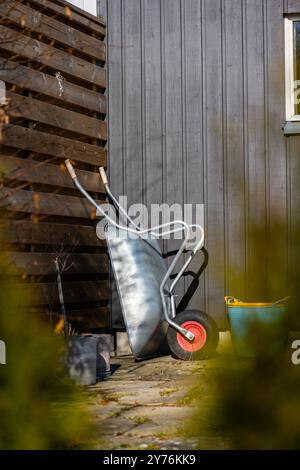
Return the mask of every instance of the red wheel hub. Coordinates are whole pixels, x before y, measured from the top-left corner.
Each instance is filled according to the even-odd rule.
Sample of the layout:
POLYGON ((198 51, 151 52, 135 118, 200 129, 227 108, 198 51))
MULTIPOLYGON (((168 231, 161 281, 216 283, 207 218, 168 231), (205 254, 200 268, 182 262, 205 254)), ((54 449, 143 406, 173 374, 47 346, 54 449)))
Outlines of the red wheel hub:
POLYGON ((177 331, 177 341, 181 348, 188 352, 194 352, 198 351, 203 348, 206 342, 207 338, 207 333, 205 327, 196 321, 192 320, 191 321, 187 321, 180 326, 193 333, 195 338, 192 342, 186 339, 177 331))

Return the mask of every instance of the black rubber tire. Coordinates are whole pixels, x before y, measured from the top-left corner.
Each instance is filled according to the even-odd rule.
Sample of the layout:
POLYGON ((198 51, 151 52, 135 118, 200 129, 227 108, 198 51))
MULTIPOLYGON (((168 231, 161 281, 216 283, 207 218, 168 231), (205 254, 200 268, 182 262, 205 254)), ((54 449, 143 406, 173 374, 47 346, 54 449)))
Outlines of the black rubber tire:
POLYGON ((219 332, 215 321, 209 316, 202 311, 194 310, 186 310, 177 315, 174 320, 178 325, 181 325, 188 321, 194 321, 202 325, 206 329, 207 338, 203 348, 196 352, 189 352, 182 348, 177 339, 177 331, 173 328, 169 326, 167 337, 168 344, 172 353, 178 358, 187 361, 201 360, 210 358, 214 355, 219 341, 219 332))

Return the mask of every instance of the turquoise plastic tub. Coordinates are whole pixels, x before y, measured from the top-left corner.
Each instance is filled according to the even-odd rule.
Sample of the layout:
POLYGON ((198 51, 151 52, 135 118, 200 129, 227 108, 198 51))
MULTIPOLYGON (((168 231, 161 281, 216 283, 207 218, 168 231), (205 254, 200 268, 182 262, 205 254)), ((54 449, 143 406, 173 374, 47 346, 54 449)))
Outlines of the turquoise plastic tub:
POLYGON ((285 353, 289 330, 289 323, 287 303, 288 297, 274 303, 247 303, 231 297, 225 297, 226 304, 233 345, 236 355, 243 357, 253 357, 261 353, 276 354, 285 353))

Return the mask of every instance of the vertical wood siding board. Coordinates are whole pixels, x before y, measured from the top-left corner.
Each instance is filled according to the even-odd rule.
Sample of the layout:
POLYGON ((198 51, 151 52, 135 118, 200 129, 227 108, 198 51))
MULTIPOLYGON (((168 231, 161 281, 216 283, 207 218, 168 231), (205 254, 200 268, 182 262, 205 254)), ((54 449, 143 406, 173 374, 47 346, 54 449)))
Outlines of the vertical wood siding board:
POLYGON ((140 56, 141 64, 141 127, 142 125, 141 134, 141 146, 142 154, 141 152, 142 164, 142 182, 141 180, 142 188, 142 201, 145 206, 147 203, 147 195, 146 172, 147 149, 146 144, 146 119, 147 111, 146 88, 146 81, 145 77, 146 67, 145 42, 145 0, 140 0, 140 12, 141 48, 140 56))
POLYGON ((166 91, 167 113, 166 117, 167 133, 166 131, 167 143, 167 156, 167 173, 166 177, 167 187, 167 203, 171 204, 176 203, 181 203, 183 195, 182 178, 182 168, 179 167, 182 163, 182 76, 181 63, 181 41, 180 8, 180 0, 165 0, 166 10, 165 20, 166 22, 166 31, 165 35, 166 41, 166 53, 165 57, 166 65, 166 91))
POLYGON ((263 39, 264 33, 263 0, 247 0, 247 23, 248 27, 247 42, 248 86, 247 84, 248 96, 248 139, 249 155, 248 159, 249 167, 248 178, 249 218, 248 225, 250 230, 249 239, 249 247, 248 254, 249 258, 248 295, 249 298, 266 298, 266 262, 265 258, 266 238, 266 204, 265 200, 266 184, 265 131, 265 115, 263 103, 264 99, 264 44, 263 39), (260 234, 261 240, 257 240, 253 232, 257 226, 260 227, 260 234), (260 252, 263 257, 257 259, 260 252))
POLYGON ((291 278, 292 271, 291 266, 292 268, 292 253, 293 249, 292 240, 292 228, 291 205, 292 198, 291 187, 291 152, 290 139, 287 138, 285 141, 286 152, 287 164, 287 286, 290 287, 289 282, 291 278))
MULTIPOLYGON (((266 52, 266 38, 267 34, 266 27, 266 21, 265 2, 262 2, 263 33, 263 101, 264 105, 263 116, 264 123, 263 127, 264 137, 263 135, 264 143, 264 185, 265 183, 264 197, 265 211, 264 209, 265 231, 265 252, 267 255, 267 236, 269 216, 269 205, 267 188, 268 168, 268 159, 269 155, 268 148, 268 138, 266 132, 268 128, 268 124, 266 112, 267 106, 266 89, 267 91, 267 77, 266 73, 267 69, 266 52)), ((266 299, 268 297, 267 286, 267 260, 268 259, 264 258, 264 294, 266 299)))
POLYGON ((97 0, 97 15, 101 17, 104 21, 107 26, 108 20, 108 6, 109 0, 97 0))
MULTIPOLYGON (((287 288, 289 293, 291 293, 291 286, 293 278, 293 259, 297 257, 297 253, 295 249, 295 245, 293 237, 293 219, 295 214, 299 213, 300 206, 293 211, 292 204, 292 155, 293 143, 297 141, 297 137, 293 139, 285 139, 286 147, 287 169, 287 271, 286 282, 287 288)), ((300 170, 299 166, 295 173, 295 175, 298 179, 300 175, 300 170)), ((296 154, 299 160, 299 146, 296 154)), ((299 229, 300 224, 296 225, 296 230, 300 230, 299 229)), ((296 217, 297 222, 299 222, 299 218, 297 221, 297 215, 296 217)), ((298 146, 299 144, 299 138, 298 140, 298 146)))
POLYGON ((186 175, 186 188, 185 195, 187 202, 196 204, 196 203, 204 203, 203 171, 203 149, 201 144, 203 135, 203 75, 203 55, 201 11, 202 0, 198 0, 191 2, 185 2, 185 10, 186 22, 185 30, 186 42, 185 75, 185 97, 186 119, 185 158, 187 166, 186 175))
POLYGON ((298 257, 295 248, 299 246, 299 237, 300 215, 300 177, 299 179, 300 171, 300 161, 299 157, 300 139, 299 135, 288 139, 287 139, 289 147, 290 159, 290 195, 291 213, 292 215, 290 225, 291 223, 291 229, 290 242, 292 246, 293 250, 291 250, 291 271, 294 276, 297 271, 299 272, 299 266, 295 263, 299 263, 299 254, 298 257))
POLYGON ((286 0, 285 5, 284 13, 300 13, 300 0, 286 0))
POLYGON ((229 236, 228 240, 229 284, 229 291, 233 289, 236 295, 241 298, 245 297, 245 229, 244 225, 245 219, 244 174, 245 176, 243 149, 244 149, 243 138, 244 133, 243 124, 243 61, 242 38, 242 25, 241 4, 241 0, 231 0, 226 3, 226 8, 225 12, 227 59, 226 64, 227 86, 226 90, 227 98, 227 133, 226 138, 227 142, 228 162, 227 160, 228 169, 227 180, 229 213, 228 214, 228 230, 229 236))
MULTIPOLYGON (((204 246, 207 247, 208 243, 208 186, 207 153, 207 133, 206 94, 206 47, 205 24, 205 0, 199 0, 200 4, 201 18, 201 62, 202 66, 201 75, 202 82, 201 85, 202 107, 201 111, 202 119, 202 143, 203 165, 203 192, 205 234, 205 242, 204 246)), ((210 312, 209 305, 209 278, 207 268, 204 272, 205 310, 206 312, 210 312)))
MULTIPOLYGON (((293 214, 299 214, 300 210, 300 205, 296 203, 297 199, 294 199, 294 180, 293 176, 295 175, 297 179, 299 179, 300 169, 295 166, 295 162, 299 162, 299 155, 296 154, 299 152, 294 152, 294 142, 300 141, 298 137, 295 139, 287 138, 287 142, 289 157, 289 174, 290 196, 290 235, 289 239, 290 247, 290 256, 289 273, 292 279, 295 274, 295 270, 296 266, 295 261, 296 255, 295 251, 295 247, 297 231, 294 231, 294 224, 299 227, 299 217, 294 217, 293 214)), ((298 192, 298 199, 300 194, 300 187, 296 193, 296 195, 298 192)))
MULTIPOLYGON (((117 197, 124 194, 124 162, 123 127, 124 123, 123 114, 123 97, 125 96, 123 90, 123 43, 122 4, 122 0, 101 0, 101 4, 104 4, 107 12, 107 36, 109 54, 107 60, 109 92, 108 96, 109 116, 109 174, 111 187, 117 197)), ((110 297, 111 307, 111 326, 123 327, 123 318, 113 278, 112 272, 110 273, 111 287, 110 297)))
POLYGON ((288 0, 284 0, 284 13, 288 13, 288 7, 289 1, 288 0))
MULTIPOLYGON (((184 205, 187 201, 187 142, 187 136, 188 128, 187 130, 186 96, 186 37, 185 10, 184 1, 180 0, 179 9, 180 7, 180 37, 181 45, 180 49, 181 53, 181 62, 180 66, 181 72, 181 123, 182 145, 182 208, 184 205)), ((183 287, 183 291, 186 292, 187 283, 187 279, 184 277, 182 280, 183 287)), ((183 263, 186 259, 185 253, 183 256, 183 263)), ((190 47, 195 47, 194 44, 190 47)))
MULTIPOLYGON (((300 177, 299 179, 300 169, 299 149, 300 147, 300 137, 298 136, 291 139, 290 137, 291 161, 291 201, 293 218, 292 221, 292 239, 294 247, 299 247, 299 237, 300 215, 300 177)), ((298 271, 299 273, 299 266, 295 264, 299 261, 299 254, 297 257, 296 249, 293 253, 293 262, 292 271, 294 275, 298 271)))
POLYGON ((245 0, 241 0, 242 30, 242 36, 243 76, 243 127, 244 131, 243 136, 243 150, 245 162, 244 165, 244 217, 245 239, 245 298, 248 298, 249 292, 249 278, 250 280, 249 271, 250 255, 249 232, 250 228, 249 225, 250 221, 249 216, 249 114, 248 87, 249 87, 248 76, 248 53, 247 49, 248 33, 248 18, 247 3, 245 0))
MULTIPOLYGON (((108 104, 109 108, 109 170, 110 182, 112 190, 118 195, 124 193, 123 180, 122 176, 123 172, 122 153, 123 155, 122 134, 122 79, 121 57, 122 53, 122 39, 119 26, 117 27, 121 20, 121 0, 116 0, 112 2, 108 1, 107 6, 108 38, 108 47, 109 53, 108 64, 109 76, 108 74, 109 84, 108 104)), ((102 0, 101 3, 107 0, 102 0)))
MULTIPOLYGON (((186 20, 184 0, 180 0, 180 30, 181 52, 181 112, 181 116, 182 152, 182 196, 182 202, 183 204, 187 202, 187 137, 188 133, 187 120, 187 106, 186 102, 187 86, 187 60, 186 53, 187 55, 186 44, 186 20)), ((194 43, 191 47, 195 47, 194 43)))
MULTIPOLYGON (((187 127, 189 131, 187 143, 187 202, 194 204, 204 204, 204 222, 205 238, 204 247, 206 244, 206 225, 205 202, 205 159, 203 143, 204 138, 203 131, 203 102, 204 98, 203 91, 203 47, 202 28, 203 24, 202 17, 202 0, 196 0, 187 11, 186 15, 187 19, 186 25, 187 35, 187 50, 189 51, 189 42, 192 40, 195 44, 193 51, 188 54, 187 65, 188 72, 187 77, 187 91, 186 95, 187 107, 187 127), (197 123, 196 129, 193 128, 193 122, 194 118, 197 123)), ((198 289, 194 295, 195 300, 191 299, 200 310, 206 311, 206 272, 204 271, 199 279, 199 285, 198 289)), ((202 251, 197 257, 195 263, 191 265, 193 272, 197 272, 204 259, 202 251)))
POLYGON ((145 175, 146 179, 145 184, 147 188, 147 205, 149 212, 151 209, 151 204, 160 204, 163 199, 163 159, 162 103, 162 67, 161 56, 162 52, 161 29, 161 9, 160 0, 145 0, 145 53, 144 57, 145 79, 145 103, 148 103, 147 111, 144 115, 145 123, 145 150, 146 154, 145 165, 145 175))
POLYGON ((287 13, 288 11, 288 0, 284 0, 284 13, 287 13))
MULTIPOLYGON (((284 140, 284 149, 286 161, 286 277, 285 284, 288 293, 290 288, 291 260, 291 190, 290 167, 290 150, 289 139, 285 137, 284 140)), ((284 79, 285 80, 285 57, 283 57, 283 61, 284 79)), ((283 91, 284 101, 285 99, 285 81, 284 83, 283 91)), ((285 6, 285 2, 283 2, 283 10, 285 6)), ((283 53, 284 55, 285 51, 283 48, 283 53)))
MULTIPOLYGON (((269 132, 269 116, 268 112, 269 106, 269 94, 268 71, 269 67, 268 48, 268 13, 267 2, 263 0, 263 17, 264 31, 263 40, 264 62, 264 120, 265 124, 264 128, 265 144, 265 193, 266 215, 266 238, 267 242, 266 247, 266 278, 268 275, 268 271, 270 252, 269 240, 270 232, 270 160, 269 141, 270 137, 269 132)), ((266 298, 269 298, 269 288, 266 280, 266 298)))
POLYGON ((126 45, 127 47, 125 29, 126 29, 125 10, 125 0, 121 0, 121 59, 122 81, 122 97, 121 95, 122 103, 122 174, 123 184, 122 182, 124 196, 128 194, 127 175, 128 168, 127 165, 127 159, 128 155, 127 148, 127 139, 126 118, 126 114, 127 98, 126 94, 127 90, 126 73, 126 45))
MULTIPOLYGON (((293 242, 292 237, 292 220, 291 203, 292 199, 291 184, 291 151, 290 140, 288 137, 285 141, 285 147, 287 162, 287 282, 287 286, 289 286, 289 280, 291 279, 292 271, 293 242)), ((298 175, 299 178, 299 172, 298 175)))
POLYGON ((222 101, 222 35, 221 0, 205 0, 205 12, 206 76, 206 100, 207 138, 207 183, 208 187, 207 202, 208 207, 207 214, 208 219, 207 223, 209 263, 206 269, 209 277, 209 311, 218 321, 220 326, 224 326, 224 261, 224 215, 223 146, 223 125, 222 112, 223 108, 222 101))
MULTIPOLYGON (((267 189, 266 182, 267 184, 268 166, 267 160, 268 156, 268 141, 266 137, 267 122, 266 115, 266 72, 267 68, 265 51, 266 43, 265 39, 266 37, 266 17, 264 3, 262 0, 262 11, 263 35, 262 33, 263 41, 263 52, 262 56, 263 64, 263 98, 262 100, 264 104, 263 115, 263 123, 262 130, 263 134, 264 150, 264 164, 263 168, 264 172, 264 194, 261 196, 264 196, 264 219, 265 227, 264 225, 265 249, 265 253, 267 253, 267 238, 268 216, 268 209, 269 205, 267 195, 267 189)), ((264 278, 263 289, 264 297, 267 298, 267 261, 265 256, 264 261, 264 278)))
MULTIPOLYGON (((107 31, 106 40, 106 81, 108 85, 108 89, 106 90, 107 104, 107 113, 106 117, 108 129, 108 138, 106 146, 107 148, 108 161, 106 170, 109 178, 109 183, 113 189, 116 183, 111 181, 111 152, 110 152, 112 140, 110 137, 112 129, 111 118, 110 88, 111 76, 111 48, 109 47, 110 39, 110 27, 107 31)), ((113 295, 113 289, 115 289, 113 282, 113 275, 111 265, 108 261, 108 277, 110 285, 108 303, 109 311, 107 316, 108 318, 108 326, 111 330, 113 326, 113 312, 114 308, 113 295)), ((97 15, 102 17, 107 25, 109 20, 109 0, 97 0, 97 15)), ((119 309, 118 314, 121 317, 121 313, 119 309)))
POLYGON ((291 143, 290 139, 285 139, 285 145, 287 160, 287 203, 288 213, 287 218, 288 222, 287 245, 287 281, 289 288, 289 281, 292 277, 292 271, 293 249, 292 226, 292 177, 291 172, 292 168, 291 149, 291 143))
POLYGON ((283 0, 267 0, 268 24, 268 51, 269 65, 268 69, 269 95, 269 130, 270 134, 269 145, 270 157, 269 162, 270 178, 269 182, 270 188, 270 247, 269 279, 271 292, 271 296, 284 294, 286 292, 287 262, 287 235, 286 231, 287 221, 287 202, 286 187, 287 183, 286 164, 285 139, 281 131, 281 125, 284 120, 285 99, 284 60, 284 38, 283 15, 283 0), (277 224, 278 219, 280 223, 280 230, 277 224))
MULTIPOLYGON (((111 76, 110 75, 110 65, 109 67, 110 59, 110 49, 108 46, 108 38, 106 35, 106 78, 108 86, 105 93, 107 101, 107 114, 106 116, 108 132, 108 136, 110 135, 111 124, 110 121, 110 112, 109 89, 109 85, 111 76)), ((97 15, 102 17, 107 25, 108 19, 108 0, 100 1, 102 0, 97 0, 97 15), (103 4, 102 8, 100 4, 103 4)), ((110 177, 110 159, 109 161, 110 153, 110 145, 111 141, 109 137, 108 137, 107 141, 106 145, 108 158, 108 162, 106 172, 107 170, 108 177, 110 177)))
MULTIPOLYGON (((164 0, 165 26, 165 61, 166 83, 166 173, 164 181, 166 185, 166 203, 171 206, 178 203, 182 205, 183 199, 182 172, 182 100, 182 81, 181 58, 182 49, 181 38, 181 33, 180 0, 164 0)), ((179 245, 179 240, 167 240, 166 243, 167 252, 177 250, 179 245)), ((182 278, 175 289, 178 295, 177 299, 179 302, 184 292, 183 286, 184 282, 182 278)), ((182 261, 180 260, 175 271, 180 268, 182 261)), ((168 256, 168 263, 172 258, 168 256)))
MULTIPOLYGON (((300 136, 296 136, 288 139, 289 143, 290 156, 291 168, 290 172, 291 178, 290 185, 291 183, 291 215, 292 213, 291 222, 291 232, 290 241, 292 245, 291 256, 291 273, 294 281, 294 275, 299 276, 299 238, 300 216, 300 162, 299 156, 300 140, 300 136)), ((294 329, 299 330, 300 323, 299 318, 299 312, 297 312, 297 319, 294 317, 294 329)))
MULTIPOLYGON (((166 52, 165 39, 165 4, 159 0, 159 4, 160 44, 160 87, 161 101, 160 118, 161 130, 160 128, 161 136, 161 201, 159 202, 164 203, 166 200, 166 186, 165 182, 166 168, 166 71, 165 56, 166 52)), ((162 251, 165 252, 167 251, 166 244, 166 240, 161 240, 162 251)))
MULTIPOLYGON (((162 181, 163 187, 163 198, 162 202, 167 204, 167 83, 166 60, 166 28, 165 24, 166 18, 166 7, 165 2, 161 2, 161 28, 162 50, 162 98, 163 103, 162 110, 162 122, 163 144, 163 177, 162 181)), ((162 247, 163 245, 163 251, 167 253, 168 245, 167 240, 163 240, 162 247)))
MULTIPOLYGON (((299 249, 299 237, 300 215, 300 180, 299 176, 300 172, 300 162, 299 155, 300 141, 300 137, 298 136, 291 140, 291 153, 292 169, 291 173, 292 177, 291 187, 292 201, 292 209, 293 219, 292 221, 293 225, 292 229, 293 237, 293 245, 296 249, 293 254, 293 264, 294 262, 293 270, 294 274, 297 268, 299 273, 299 266, 294 264, 299 261, 299 254, 295 251, 299 249)), ((299 319, 298 322, 299 325, 299 319)))
POLYGON ((225 18, 226 10, 226 0, 221 0, 221 24, 222 46, 222 132, 223 172, 223 196, 224 218, 224 238, 223 242, 224 258, 224 287, 226 295, 229 293, 229 262, 228 251, 229 229, 229 223, 228 188, 228 163, 227 140, 228 129, 227 112, 227 76, 226 72, 227 54, 227 49, 225 40, 227 31, 225 18))
POLYGON ((142 131, 141 100, 142 96, 141 83, 141 40, 140 1, 134 0, 126 0, 125 21, 126 62, 125 64, 126 84, 126 146, 127 154, 126 169, 127 167, 126 175, 128 202, 129 206, 134 203, 142 203, 142 185, 143 179, 142 156, 142 131))
MULTIPOLYGON (((202 59, 201 4, 201 0, 194 0, 190 2, 182 2, 184 9, 184 58, 183 62, 184 80, 184 94, 185 124, 183 132, 184 138, 184 159, 186 168, 184 185, 185 189, 185 202, 192 204, 200 204, 204 203, 203 155, 203 149, 201 145, 203 132, 203 105, 202 98, 203 82, 202 77, 203 63, 202 59)), ((205 292, 204 273, 202 273, 199 282, 199 286, 190 303, 190 308, 195 308, 205 310, 205 292)), ((197 273, 203 260, 203 255, 199 254, 191 265, 189 270, 197 273)), ((187 277, 186 280, 185 291, 192 281, 192 277, 187 277)))

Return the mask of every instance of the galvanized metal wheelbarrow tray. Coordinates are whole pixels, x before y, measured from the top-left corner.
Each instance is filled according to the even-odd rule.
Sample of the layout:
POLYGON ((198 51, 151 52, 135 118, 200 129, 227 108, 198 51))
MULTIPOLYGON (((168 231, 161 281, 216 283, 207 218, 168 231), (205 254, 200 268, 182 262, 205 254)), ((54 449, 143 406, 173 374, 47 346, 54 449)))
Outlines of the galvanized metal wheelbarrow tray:
MULTIPOLYGON (((144 229, 137 226, 127 213, 120 205, 110 189, 104 167, 99 169, 101 177, 109 199, 126 221, 127 225, 121 225, 115 222, 82 186, 70 161, 66 160, 66 166, 77 188, 107 221, 106 232, 106 237, 109 253, 131 349, 136 359, 140 359, 158 354, 166 347, 167 339, 171 329, 175 335, 176 348, 172 347, 172 341, 168 341, 169 345, 179 358, 178 345, 187 342, 187 346, 192 345, 198 334, 197 329, 185 328, 177 318, 174 294, 174 290, 180 279, 197 252, 203 247, 204 239, 204 231, 200 225, 188 225, 183 221, 174 221, 153 227, 144 229), (163 258, 158 240, 179 231, 183 234, 179 249, 169 267, 167 267, 163 258), (200 236, 180 270, 171 282, 171 277, 178 262, 191 238, 191 232, 196 229, 200 231, 200 236)), ((188 347, 183 359, 195 358, 193 348, 188 347)), ((205 320, 214 321, 205 316, 205 320)))

